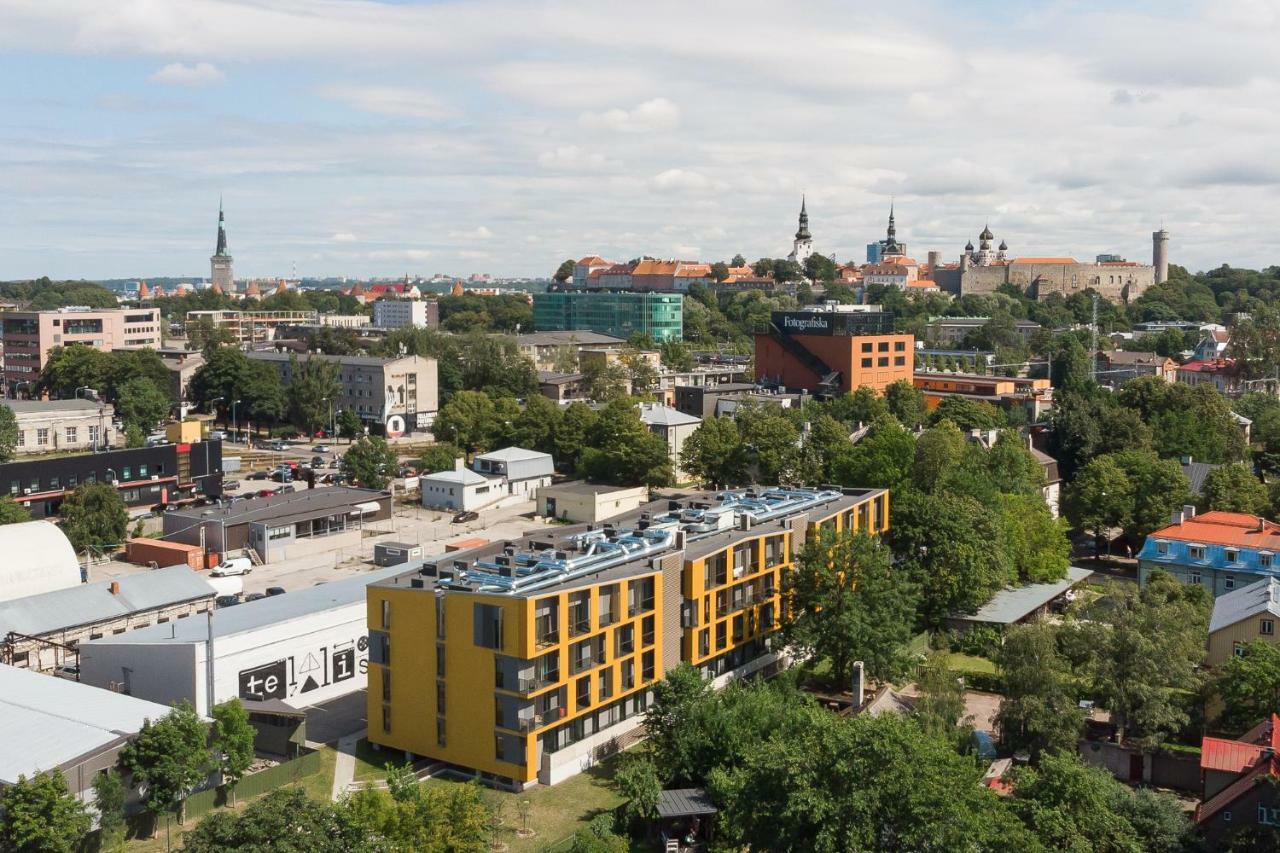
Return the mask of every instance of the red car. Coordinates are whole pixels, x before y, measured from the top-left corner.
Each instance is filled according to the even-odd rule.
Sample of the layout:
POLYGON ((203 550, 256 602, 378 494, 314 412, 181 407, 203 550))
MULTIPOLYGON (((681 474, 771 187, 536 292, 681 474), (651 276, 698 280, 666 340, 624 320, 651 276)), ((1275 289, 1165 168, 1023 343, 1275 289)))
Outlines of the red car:
POLYGON ((263 498, 272 497, 278 495, 277 491, 269 489, 263 489, 258 492, 256 496, 263 498))

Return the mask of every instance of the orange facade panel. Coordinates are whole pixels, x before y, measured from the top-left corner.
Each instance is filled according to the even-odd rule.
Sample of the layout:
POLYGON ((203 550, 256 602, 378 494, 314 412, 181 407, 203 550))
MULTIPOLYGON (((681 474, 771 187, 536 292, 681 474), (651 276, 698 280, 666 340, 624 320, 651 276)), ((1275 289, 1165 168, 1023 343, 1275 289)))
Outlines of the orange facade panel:
MULTIPOLYGON (((896 381, 912 382, 914 367, 914 335, 904 334, 844 336, 840 335, 800 335, 789 335, 791 341, 811 354, 817 361, 840 373, 840 392, 849 393, 865 385, 881 393, 890 384, 896 381)), ((757 379, 774 381, 789 388, 802 388, 812 391, 818 391, 822 378, 814 368, 814 362, 805 363, 771 334, 757 334, 755 338, 755 366, 757 379)))

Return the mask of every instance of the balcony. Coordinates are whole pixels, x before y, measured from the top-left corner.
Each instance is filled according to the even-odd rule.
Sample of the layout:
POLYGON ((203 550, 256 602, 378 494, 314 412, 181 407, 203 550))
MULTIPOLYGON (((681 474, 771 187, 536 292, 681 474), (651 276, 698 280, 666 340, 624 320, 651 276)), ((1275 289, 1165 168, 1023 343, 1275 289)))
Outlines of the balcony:
POLYGON ((559 644, 559 631, 549 631, 537 637, 535 641, 536 647, 540 649, 552 647, 559 644))
POLYGON ((517 686, 517 692, 524 693, 528 693, 537 691, 553 685, 560 681, 560 677, 558 671, 539 676, 523 677, 518 679, 517 686))
POLYGON ((591 632, 591 624, 589 616, 575 621, 570 626, 570 637, 577 637, 591 632))
POLYGON ((652 611, 654 607, 654 599, 650 597, 639 602, 630 604, 628 611, 629 616, 632 617, 652 611))
POLYGON ((563 707, 552 709, 544 713, 518 719, 518 730, 522 732, 527 733, 558 721, 567 715, 567 710, 563 707))
POLYGON ((722 617, 740 611, 761 601, 764 597, 758 595, 752 590, 748 590, 744 594, 739 596, 735 599, 728 601, 722 606, 717 606, 717 616, 722 617))

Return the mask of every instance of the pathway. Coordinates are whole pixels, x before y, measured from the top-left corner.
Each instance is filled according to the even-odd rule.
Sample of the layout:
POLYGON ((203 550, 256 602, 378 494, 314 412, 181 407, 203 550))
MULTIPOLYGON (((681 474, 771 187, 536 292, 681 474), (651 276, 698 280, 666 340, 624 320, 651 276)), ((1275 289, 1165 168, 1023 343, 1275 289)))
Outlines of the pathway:
POLYGON ((358 741, 366 736, 367 730, 362 729, 339 738, 337 743, 333 785, 330 799, 337 802, 347 791, 354 779, 355 771, 355 755, 358 741))

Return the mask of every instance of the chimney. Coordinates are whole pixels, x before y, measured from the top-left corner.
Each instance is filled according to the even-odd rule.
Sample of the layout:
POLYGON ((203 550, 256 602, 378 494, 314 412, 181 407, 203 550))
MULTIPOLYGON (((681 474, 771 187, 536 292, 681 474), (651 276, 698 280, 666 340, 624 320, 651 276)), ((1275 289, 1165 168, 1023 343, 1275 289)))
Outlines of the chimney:
POLYGON ((112 595, 120 595, 120 586, 119 582, 113 580, 109 586, 109 590, 112 595))
POLYGON ((465 470, 465 460, 461 457, 457 457, 454 462, 454 471, 459 472, 465 470))
POLYGON ((1188 504, 1182 507, 1182 512, 1184 519, 1188 520, 1196 516, 1196 506, 1188 504))
POLYGON ((1175 509, 1171 511, 1170 520, 1170 525, 1179 525, 1183 523, 1184 517, 1182 510, 1175 509))
POLYGON ((865 680, 864 665, 864 661, 855 661, 853 665, 853 669, 851 689, 855 705, 855 709, 860 709, 864 702, 865 680))

